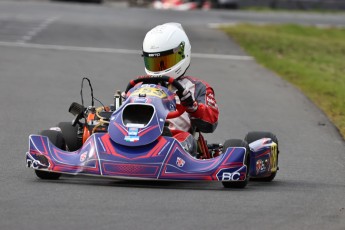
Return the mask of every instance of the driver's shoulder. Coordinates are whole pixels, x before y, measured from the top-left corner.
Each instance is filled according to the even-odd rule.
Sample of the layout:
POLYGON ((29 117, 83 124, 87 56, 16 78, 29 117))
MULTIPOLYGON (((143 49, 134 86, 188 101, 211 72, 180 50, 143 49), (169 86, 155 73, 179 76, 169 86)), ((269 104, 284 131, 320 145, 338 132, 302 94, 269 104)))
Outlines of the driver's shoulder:
POLYGON ((192 84, 196 86, 204 87, 208 88, 211 87, 209 83, 204 80, 201 79, 193 76, 183 76, 178 79, 177 79, 181 84, 185 85, 192 84))
POLYGON ((176 79, 179 81, 187 80, 194 81, 199 81, 201 80, 196 77, 192 76, 182 76, 176 79))

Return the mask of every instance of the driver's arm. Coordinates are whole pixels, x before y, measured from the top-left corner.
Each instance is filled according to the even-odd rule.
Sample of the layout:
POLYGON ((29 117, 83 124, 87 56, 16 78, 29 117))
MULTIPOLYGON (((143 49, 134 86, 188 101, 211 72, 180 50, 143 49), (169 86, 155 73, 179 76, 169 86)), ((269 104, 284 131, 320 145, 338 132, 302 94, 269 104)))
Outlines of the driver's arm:
POLYGON ((214 96, 214 92, 211 86, 207 82, 197 79, 190 77, 184 77, 179 81, 193 94, 194 100, 198 103, 195 111, 189 113, 192 124, 197 127, 200 131, 205 133, 209 133, 213 132, 216 128, 218 123, 218 117, 219 113, 217 104, 214 96))

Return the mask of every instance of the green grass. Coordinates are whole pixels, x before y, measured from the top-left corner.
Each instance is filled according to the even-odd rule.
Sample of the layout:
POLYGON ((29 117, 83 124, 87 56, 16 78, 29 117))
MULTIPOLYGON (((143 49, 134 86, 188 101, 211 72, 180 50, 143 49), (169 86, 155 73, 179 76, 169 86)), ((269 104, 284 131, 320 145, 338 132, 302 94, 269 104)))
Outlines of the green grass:
POLYGON ((318 106, 324 111, 333 123, 337 126, 345 139, 345 29, 337 28, 320 28, 295 25, 290 24, 286 25, 268 25, 262 26, 247 24, 241 24, 236 26, 224 27, 221 29, 225 31, 251 55, 255 57, 258 62, 267 68, 272 70, 283 78, 296 86, 318 106))
POLYGON ((321 14, 345 14, 345 11, 340 9, 326 9, 320 8, 300 9, 291 9, 277 8, 263 7, 257 6, 259 7, 253 6, 249 6, 251 7, 244 7, 240 10, 257 12, 280 13, 297 13, 306 14, 306 13, 310 14, 314 13, 321 14))

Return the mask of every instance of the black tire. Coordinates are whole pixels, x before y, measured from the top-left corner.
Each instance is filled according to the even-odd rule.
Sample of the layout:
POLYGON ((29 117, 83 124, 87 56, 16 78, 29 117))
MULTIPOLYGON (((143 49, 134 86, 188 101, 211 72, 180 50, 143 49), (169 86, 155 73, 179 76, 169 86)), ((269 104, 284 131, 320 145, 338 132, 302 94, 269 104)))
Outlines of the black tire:
MULTIPOLYGON (((53 144, 57 147, 63 150, 65 150, 65 142, 63 137, 61 133, 57 131, 51 130, 42 130, 44 131, 40 132, 40 135, 45 136, 47 136, 52 143, 53 144)), ((50 180, 58 180, 61 175, 61 173, 50 172, 38 170, 35 170, 35 174, 41 179, 50 180)))
MULTIPOLYGON (((254 132, 250 132, 245 136, 245 140, 249 143, 251 143, 257 140, 264 138, 271 138, 273 142, 275 142, 277 145, 277 165, 278 167, 279 152, 279 148, 277 136, 270 132, 264 132, 256 131, 254 132)), ((254 181, 267 182, 271 182, 276 176, 277 172, 273 172, 270 176, 263 178, 252 178, 250 179, 254 181)))
POLYGON ((82 140, 77 136, 78 134, 78 125, 74 126, 73 127, 71 122, 61 122, 57 125, 61 130, 62 134, 66 144, 69 151, 75 151, 81 148, 82 146, 82 140))
POLYGON ((226 188, 242 188, 246 187, 247 184, 249 179, 249 166, 250 164, 249 159, 250 161, 249 154, 249 146, 247 142, 243 140, 239 139, 228 139, 230 140, 226 140, 223 146, 223 150, 226 151, 227 148, 230 147, 245 147, 246 149, 245 161, 244 161, 247 167, 246 178, 244 181, 222 181, 223 186, 226 188))

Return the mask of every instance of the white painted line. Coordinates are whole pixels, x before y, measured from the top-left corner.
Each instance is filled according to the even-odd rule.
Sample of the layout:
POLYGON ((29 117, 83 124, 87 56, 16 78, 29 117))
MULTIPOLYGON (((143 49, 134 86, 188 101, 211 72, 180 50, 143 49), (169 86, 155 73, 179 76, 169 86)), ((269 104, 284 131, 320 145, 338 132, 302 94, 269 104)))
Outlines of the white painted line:
POLYGON ((226 23, 209 23, 208 26, 209 27, 213 29, 218 29, 219 27, 226 26, 235 26, 239 24, 238 22, 234 21, 230 21, 226 23))
POLYGON ((249 60, 253 60, 253 57, 249 56, 239 55, 231 55, 213 54, 208 54, 196 53, 192 53, 192 57, 194 58, 198 58, 215 59, 221 59, 238 60, 242 60, 246 61, 249 60))
POLYGON ((20 38, 17 42, 18 43, 24 43, 28 42, 33 39, 36 35, 45 29, 52 23, 58 19, 58 17, 50 17, 45 20, 37 26, 33 28, 26 34, 20 38))
POLYGON ((141 51, 137 50, 118 49, 106 48, 86 47, 67 46, 53 45, 40 44, 28 43, 8 42, 1 42, 0 40, 0 46, 15 47, 31 48, 42 49, 52 50, 69 51, 80 51, 87 52, 108 53, 129 54, 141 54, 141 51))
MULTIPOLYGON (((18 47, 29 48, 44 49, 51 50, 70 51, 93 52, 100 53, 104 53, 127 54, 135 54, 139 55, 143 52, 140 50, 118 49, 106 48, 87 47, 65 46, 53 45, 37 44, 22 42, 4 42, 0 41, 0 46, 7 47, 18 47)), ((244 61, 253 60, 253 57, 249 56, 239 55, 230 55, 214 54, 210 54, 194 53, 192 54, 193 58, 213 59, 234 60, 240 60, 244 61)))
POLYGON ((344 168, 345 168, 345 166, 339 162, 337 161, 335 161, 336 163, 344 168))
MULTIPOLYGON (((284 23, 280 23, 257 21, 256 22, 252 21, 248 22, 234 21, 227 21, 229 22, 221 23, 209 23, 208 26, 209 27, 213 29, 217 29, 221 27, 234 26, 246 23, 249 24, 260 26, 282 24, 286 24, 284 23)), ((327 24, 318 24, 308 23, 304 23, 299 25, 306 26, 315 26, 321 28, 344 28, 345 26, 341 24, 337 25, 327 24)))

